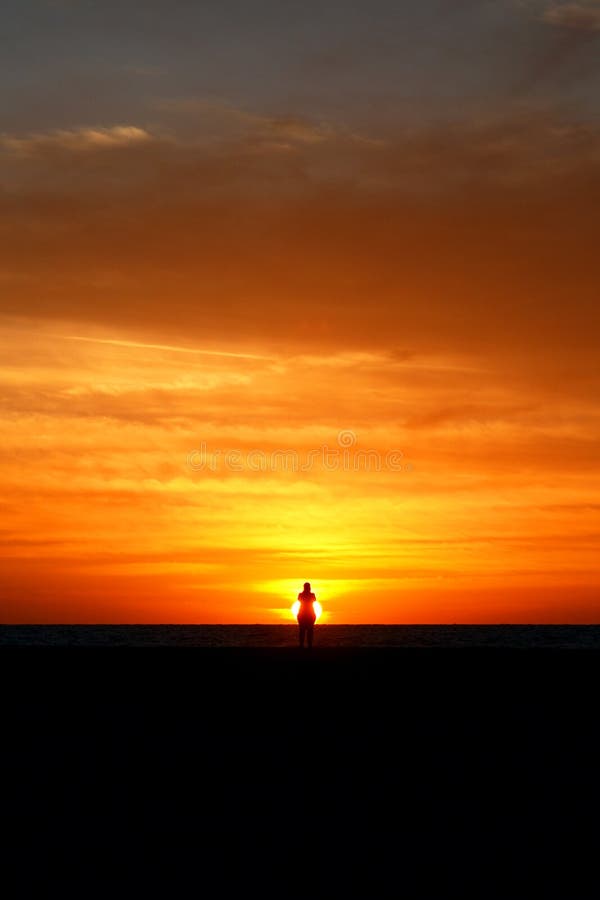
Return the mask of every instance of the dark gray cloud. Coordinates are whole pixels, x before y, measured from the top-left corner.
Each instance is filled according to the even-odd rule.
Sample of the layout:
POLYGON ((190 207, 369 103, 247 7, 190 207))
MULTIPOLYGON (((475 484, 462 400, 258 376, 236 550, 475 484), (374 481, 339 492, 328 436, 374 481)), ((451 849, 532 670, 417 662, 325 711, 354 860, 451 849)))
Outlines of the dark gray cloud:
MULTIPOLYGON (((237 107, 253 109, 268 117, 283 108, 290 117, 345 122, 354 130, 369 122, 384 122, 396 117, 421 124, 460 109, 474 111, 499 104, 511 89, 516 73, 527 72, 543 48, 544 32, 556 31, 539 24, 544 13, 555 24, 573 22, 572 32, 589 27, 591 14, 586 4, 486 3, 431 0, 416 3, 373 0, 369 3, 328 0, 317 2, 166 2, 118 2, 49 3, 36 0, 6 0, 3 21, 3 76, 0 87, 3 127, 12 132, 46 131, 52 128, 68 129, 79 123, 138 122, 151 113, 156 98, 201 95, 230 98, 237 107)), ((567 85, 556 79, 544 93, 545 99, 569 99, 591 112, 595 105, 589 93, 589 73, 583 72, 567 85)))

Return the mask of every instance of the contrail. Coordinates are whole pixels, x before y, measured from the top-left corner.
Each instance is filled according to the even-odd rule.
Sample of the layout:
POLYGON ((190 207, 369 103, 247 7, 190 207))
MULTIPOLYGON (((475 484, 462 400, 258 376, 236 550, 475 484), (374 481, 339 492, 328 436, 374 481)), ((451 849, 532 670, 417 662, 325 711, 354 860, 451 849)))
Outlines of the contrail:
POLYGON ((105 339, 71 335, 56 335, 56 337, 69 340, 143 349, 154 349, 182 353, 223 357, 247 359, 260 360, 271 360, 275 357, 254 354, 212 350, 188 348, 178 346, 113 339, 105 339))

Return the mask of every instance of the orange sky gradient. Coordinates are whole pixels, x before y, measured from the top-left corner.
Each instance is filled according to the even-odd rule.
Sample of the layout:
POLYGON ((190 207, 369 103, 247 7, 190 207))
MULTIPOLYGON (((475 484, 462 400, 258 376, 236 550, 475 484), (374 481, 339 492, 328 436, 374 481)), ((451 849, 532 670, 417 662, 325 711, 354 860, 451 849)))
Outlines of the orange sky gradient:
POLYGON ((4 621, 135 622, 290 622, 289 607, 304 580, 310 579, 325 609, 324 622, 590 621, 597 610, 597 504, 588 489, 595 462, 590 430, 597 427, 593 408, 558 400, 546 386, 473 356, 396 357, 383 351, 278 352, 271 346, 225 345, 221 351, 171 345, 168 350, 97 330, 14 322, 2 330, 9 357, 0 371, 4 391, 12 400, 3 447, 2 485, 3 613, 4 621), (355 445, 343 452, 344 430, 356 434, 355 445), (320 447, 331 451, 325 464, 320 447))

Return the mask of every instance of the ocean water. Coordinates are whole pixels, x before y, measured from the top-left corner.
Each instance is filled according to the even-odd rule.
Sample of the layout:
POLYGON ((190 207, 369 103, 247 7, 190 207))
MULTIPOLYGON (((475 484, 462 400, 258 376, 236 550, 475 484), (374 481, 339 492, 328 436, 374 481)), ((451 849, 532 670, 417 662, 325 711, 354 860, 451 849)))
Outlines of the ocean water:
MULTIPOLYGON (((0 646, 109 647, 177 647, 215 648, 294 648, 297 643, 297 626, 291 625, 26 625, 0 626, 0 646)), ((314 646, 326 648, 346 647, 387 648, 515 648, 600 649, 600 625, 322 625, 315 628, 314 646)))

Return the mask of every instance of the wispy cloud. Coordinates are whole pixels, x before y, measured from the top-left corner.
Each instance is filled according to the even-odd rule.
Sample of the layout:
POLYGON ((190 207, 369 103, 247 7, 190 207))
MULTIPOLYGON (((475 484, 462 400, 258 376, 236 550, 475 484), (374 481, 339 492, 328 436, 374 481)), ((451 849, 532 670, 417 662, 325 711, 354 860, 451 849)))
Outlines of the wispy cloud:
POLYGON ((524 96, 534 91, 547 90, 557 91, 589 83, 597 71, 597 45, 600 34, 600 2, 593 0, 589 2, 546 2, 538 0, 522 0, 520 5, 525 7, 529 16, 535 21, 541 32, 536 35, 536 41, 520 66, 515 67, 517 79, 512 96, 524 96))
POLYGON ((149 343, 115 339, 100 338, 72 335, 57 335, 55 336, 66 340, 79 341, 91 343, 102 344, 138 349, 147 349, 160 350, 177 353, 183 353, 202 356, 232 357, 231 358, 263 360, 274 358, 261 355, 217 350, 211 350, 163 344, 149 343))
POLYGON ((108 149, 145 143, 152 140, 152 135, 144 129, 133 125, 116 125, 111 127, 65 129, 33 134, 22 137, 10 135, 0 135, 0 147, 18 155, 31 156, 50 150, 55 149, 77 152, 102 149, 108 149))
POLYGON ((369 143, 381 143, 381 141, 366 135, 358 134, 354 130, 332 122, 294 115, 284 112, 271 115, 241 108, 222 100, 198 97, 168 98, 155 101, 154 106, 159 112, 176 115, 194 124, 197 135, 212 133, 224 139, 238 138, 275 148, 279 145, 289 144, 290 146, 317 145, 328 142, 369 143))
POLYGON ((544 22, 557 27, 587 31, 600 31, 600 5, 593 0, 589 3, 561 3, 553 4, 544 10, 541 17, 544 22))

